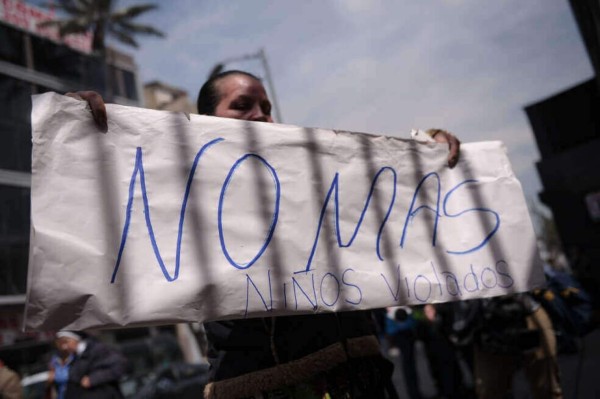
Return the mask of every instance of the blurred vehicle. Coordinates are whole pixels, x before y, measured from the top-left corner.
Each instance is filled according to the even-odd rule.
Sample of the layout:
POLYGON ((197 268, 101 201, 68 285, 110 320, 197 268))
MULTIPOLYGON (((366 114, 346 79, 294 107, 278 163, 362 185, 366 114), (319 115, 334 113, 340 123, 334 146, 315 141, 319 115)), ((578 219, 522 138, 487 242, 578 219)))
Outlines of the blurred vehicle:
POLYGON ((158 370, 150 380, 135 394, 130 398, 135 399, 194 399, 203 397, 204 388, 208 381, 208 372, 209 366, 206 364, 193 365, 181 363, 175 363, 158 370))
POLYGON ((182 360, 182 356, 176 339, 174 335, 169 333, 159 333, 161 334, 134 339, 130 339, 119 344, 119 348, 124 356, 129 360, 130 372, 120 384, 121 390, 126 398, 130 398, 143 388, 155 380, 157 374, 162 370, 173 364, 179 364, 182 360))
POLYGON ((33 374, 23 378, 21 381, 21 385, 23 388, 23 399, 43 399, 45 395, 49 373, 49 371, 45 371, 39 373, 33 374))

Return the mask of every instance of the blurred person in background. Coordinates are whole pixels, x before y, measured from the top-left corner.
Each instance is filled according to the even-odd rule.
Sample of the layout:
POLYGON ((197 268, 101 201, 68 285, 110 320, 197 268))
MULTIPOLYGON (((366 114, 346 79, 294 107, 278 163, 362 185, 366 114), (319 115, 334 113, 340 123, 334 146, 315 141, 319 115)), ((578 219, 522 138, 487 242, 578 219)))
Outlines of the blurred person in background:
POLYGON ((19 375, 14 371, 7 367, 0 358, 0 399, 22 399, 23 397, 21 382, 19 375))
MULTIPOLYGON (((257 398, 384 398, 397 398, 391 379, 393 365, 382 356, 370 312, 347 312, 210 322, 205 323, 209 347, 208 356, 211 366, 210 381, 205 390, 205 397, 210 399, 257 398)), ((271 104, 261 81, 254 75, 240 71, 226 71, 210 78, 200 89, 197 104, 199 114, 259 122, 274 122, 271 113, 271 104)), ((95 122, 103 132, 108 130, 106 110, 102 98, 95 92, 87 91, 67 94, 72 97, 88 102, 95 122)), ((460 143, 454 136, 442 130, 431 130, 427 132, 436 142, 448 143, 450 150, 448 162, 452 168, 458 160, 460 143)))
POLYGON ((407 392, 410 399, 420 399, 422 396, 419 390, 419 384, 415 354, 415 347, 417 322, 413 316, 412 308, 405 306, 388 308, 385 323, 385 328, 386 336, 390 344, 390 349, 387 354, 392 357, 401 356, 402 366, 407 392), (399 354, 394 352, 399 350, 399 354))
POLYGON ((550 317, 556 337, 558 353, 575 353, 579 350, 580 340, 593 330, 598 325, 594 318, 594 297, 584 289, 582 285, 570 272, 559 270, 546 262, 544 269, 547 282, 546 287, 540 288, 533 291, 534 299, 539 302, 550 317))
POLYGON ((480 399, 502 399, 511 391, 513 377, 519 367, 523 367, 534 399, 562 399, 563 395, 559 376, 556 339, 551 321, 547 313, 529 293, 523 293, 479 300, 481 308, 476 344, 474 354, 474 363, 477 394, 480 399))
POLYGON ((80 332, 62 331, 57 334, 57 345, 63 353, 67 353, 74 357, 68 370, 68 378, 64 395, 64 399, 110 399, 123 397, 119 387, 119 381, 125 375, 127 368, 127 363, 124 357, 118 352, 99 341, 80 332))
POLYGON ((54 397, 53 390, 55 390, 56 399, 64 399, 69 377, 69 372, 71 365, 75 358, 75 354, 70 351, 68 341, 69 335, 65 336, 65 332, 59 332, 56 337, 55 344, 58 352, 52 356, 49 367, 48 390, 47 397, 54 397))
POLYGON ((459 399, 475 398, 475 393, 473 388, 471 371, 472 359, 466 358, 464 366, 459 360, 460 353, 456 345, 454 326, 457 313, 456 307, 465 303, 465 301, 423 305, 423 318, 419 326, 419 337, 423 342, 431 373, 436 383, 440 398, 459 399))

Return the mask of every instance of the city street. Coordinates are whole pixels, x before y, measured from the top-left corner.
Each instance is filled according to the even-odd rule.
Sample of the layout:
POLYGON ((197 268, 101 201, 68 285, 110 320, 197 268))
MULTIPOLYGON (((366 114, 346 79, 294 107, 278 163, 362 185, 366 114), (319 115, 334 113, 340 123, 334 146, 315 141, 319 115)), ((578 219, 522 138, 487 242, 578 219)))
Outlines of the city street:
MULTIPOLYGON (((578 354, 559 355, 559 364, 561 372, 561 382, 565 399, 593 399, 600 398, 600 383, 598 379, 598 370, 600 370, 600 330, 596 330, 583 339, 583 350, 578 354)), ((434 382, 429 371, 423 345, 417 341, 416 349, 417 365, 420 390, 424 398, 435 398, 437 393, 434 382)), ((513 399, 527 399, 531 398, 528 385, 522 370, 515 375, 513 399)), ((394 382, 401 398, 408 398, 405 387, 400 357, 389 357, 395 363, 394 382)))
POLYGON ((319 1, 0 0, 0 389, 0 399, 123 397, 127 399, 289 397, 377 397, 392 393, 390 375, 401 399, 475 399, 477 386, 483 399, 533 399, 528 380, 534 380, 536 399, 586 399, 600 399, 600 174, 600 87, 600 0, 443 0, 438 2, 341 0, 319 1), (563 353, 545 363, 544 355, 552 352, 554 328, 563 353), (578 334, 599 327, 576 342, 567 334, 578 334))

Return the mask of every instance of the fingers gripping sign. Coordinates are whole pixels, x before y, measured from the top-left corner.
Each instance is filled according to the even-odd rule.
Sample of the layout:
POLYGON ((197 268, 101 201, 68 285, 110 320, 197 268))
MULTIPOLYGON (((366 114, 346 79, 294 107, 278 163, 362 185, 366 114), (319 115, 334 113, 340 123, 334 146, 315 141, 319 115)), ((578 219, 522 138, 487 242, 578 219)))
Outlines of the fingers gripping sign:
POLYGON ((100 130, 105 133, 108 131, 107 118, 107 114, 105 104, 103 99, 101 95, 96 92, 92 91, 79 91, 74 93, 72 92, 66 93, 65 95, 76 99, 82 101, 86 101, 89 106, 95 123, 100 130))
POLYGON ((459 158, 460 148, 460 142, 457 137, 450 133, 444 130, 440 129, 430 129, 426 132, 435 142, 442 143, 448 143, 449 148, 448 163, 448 167, 453 168, 457 163, 459 158))

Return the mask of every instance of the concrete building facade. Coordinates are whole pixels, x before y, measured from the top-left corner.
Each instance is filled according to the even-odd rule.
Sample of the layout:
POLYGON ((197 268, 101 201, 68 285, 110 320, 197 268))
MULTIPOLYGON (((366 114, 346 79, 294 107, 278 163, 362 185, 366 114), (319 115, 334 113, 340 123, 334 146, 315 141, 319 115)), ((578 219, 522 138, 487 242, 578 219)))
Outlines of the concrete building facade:
POLYGON ((552 210, 563 247, 572 267, 583 283, 597 293, 600 286, 600 103, 600 2, 593 0, 570 0, 572 9, 595 71, 595 77, 529 106, 525 108, 543 159, 536 164, 544 189, 540 194, 540 200, 552 210))
POLYGON ((23 306, 25 302, 30 230, 31 142, 30 114, 31 110, 31 95, 52 91, 62 93, 84 89, 95 90, 103 94, 107 100, 126 105, 142 105, 136 67, 132 57, 114 50, 108 50, 105 59, 91 52, 91 34, 69 36, 63 40, 59 38, 56 30, 38 28, 37 23, 53 17, 53 13, 18 0, 0 0, 0 108, 2 116, 0 120, 0 355, 6 362, 23 364, 36 359, 36 350, 47 350, 48 343, 53 337, 53 332, 21 333, 23 306))

